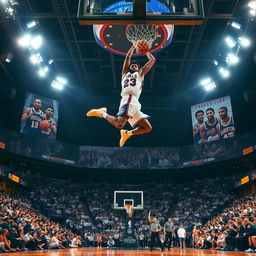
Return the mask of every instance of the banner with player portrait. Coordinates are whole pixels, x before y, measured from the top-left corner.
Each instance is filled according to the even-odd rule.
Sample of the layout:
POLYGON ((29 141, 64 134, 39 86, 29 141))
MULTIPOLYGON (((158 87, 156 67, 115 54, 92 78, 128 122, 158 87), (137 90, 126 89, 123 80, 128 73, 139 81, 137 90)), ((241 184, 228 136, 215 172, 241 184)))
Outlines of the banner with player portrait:
POLYGON ((192 124, 192 128, 193 134, 194 144, 199 144, 207 142, 220 140, 230 138, 235 136, 235 125, 234 121, 230 96, 226 96, 191 106, 192 124))
POLYGON ((24 134, 36 136, 48 139, 51 138, 56 138, 58 118, 59 104, 58 100, 51 99, 41 96, 27 92, 26 95, 25 102, 21 119, 20 133, 24 134))

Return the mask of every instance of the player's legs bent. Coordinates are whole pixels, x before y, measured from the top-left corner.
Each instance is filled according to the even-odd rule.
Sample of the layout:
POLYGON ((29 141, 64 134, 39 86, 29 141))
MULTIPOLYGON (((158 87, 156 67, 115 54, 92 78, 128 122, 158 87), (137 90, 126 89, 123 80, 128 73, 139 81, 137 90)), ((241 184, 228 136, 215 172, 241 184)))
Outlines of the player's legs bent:
POLYGON ((133 135, 137 135, 147 133, 151 131, 152 130, 152 126, 151 125, 147 119, 143 119, 145 120, 141 120, 138 124, 139 126, 136 128, 130 131, 125 130, 121 130, 120 133, 121 137, 119 145, 121 146, 119 147, 123 147, 126 141, 133 135))
POLYGON ((126 124, 128 119, 129 118, 123 115, 124 116, 114 116, 107 114, 107 116, 105 118, 107 121, 115 127, 119 129, 122 129, 126 124))
POLYGON ((117 116, 118 117, 110 115, 107 113, 107 109, 104 107, 102 108, 96 109, 92 109, 89 111, 88 111, 86 115, 89 117, 93 116, 95 117, 104 118, 111 124, 115 127, 119 129, 123 128, 127 122, 127 121, 129 117, 124 114, 125 115, 117 116))
POLYGON ((136 128, 130 131, 128 131, 128 133, 132 133, 130 134, 135 135, 147 133, 152 131, 152 127, 150 123, 147 119, 145 119, 141 121, 137 124, 140 125, 136 128))

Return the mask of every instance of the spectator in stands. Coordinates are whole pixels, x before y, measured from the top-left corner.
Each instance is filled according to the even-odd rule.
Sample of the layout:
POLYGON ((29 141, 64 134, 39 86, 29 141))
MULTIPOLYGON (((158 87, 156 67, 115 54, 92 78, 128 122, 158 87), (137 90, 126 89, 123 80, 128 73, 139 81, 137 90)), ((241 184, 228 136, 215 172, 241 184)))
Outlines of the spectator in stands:
POLYGON ((4 252, 15 251, 15 249, 11 247, 11 243, 10 240, 7 239, 8 231, 7 229, 2 229, 0 232, 1 232, 0 235, 0 244, 1 248, 4 252))

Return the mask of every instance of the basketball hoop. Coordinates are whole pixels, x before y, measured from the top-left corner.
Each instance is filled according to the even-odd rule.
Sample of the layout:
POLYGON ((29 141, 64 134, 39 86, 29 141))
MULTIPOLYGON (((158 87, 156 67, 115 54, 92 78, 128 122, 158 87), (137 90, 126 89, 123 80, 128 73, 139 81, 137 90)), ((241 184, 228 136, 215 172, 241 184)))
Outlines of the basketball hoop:
POLYGON ((123 206, 127 209, 126 210, 128 217, 130 217, 131 219, 132 215, 132 204, 126 204, 123 206))
POLYGON ((137 50, 139 54, 145 54, 149 51, 152 46, 152 43, 156 40, 159 35, 158 30, 159 26, 155 25, 145 24, 132 24, 127 26, 126 31, 126 36, 129 41, 134 45, 137 50))

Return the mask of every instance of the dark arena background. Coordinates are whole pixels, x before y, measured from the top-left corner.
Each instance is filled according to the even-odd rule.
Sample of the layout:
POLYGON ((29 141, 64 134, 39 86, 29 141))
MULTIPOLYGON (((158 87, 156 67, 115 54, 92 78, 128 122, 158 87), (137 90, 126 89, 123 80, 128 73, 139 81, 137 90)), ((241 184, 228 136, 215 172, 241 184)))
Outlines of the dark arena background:
POLYGON ((7 255, 77 256, 82 255, 183 255, 188 256, 223 255, 251 255, 256 252, 256 72, 256 0, 184 0, 180 1, 154 0, 103 0, 0 0, 0 108, 2 112, 0 120, 0 253, 7 255))

